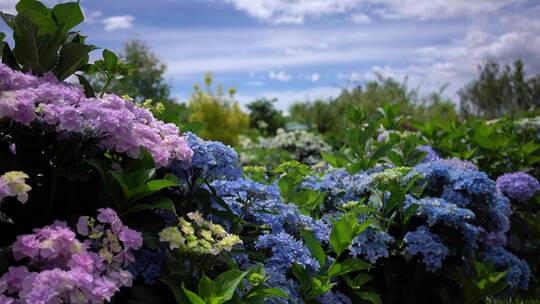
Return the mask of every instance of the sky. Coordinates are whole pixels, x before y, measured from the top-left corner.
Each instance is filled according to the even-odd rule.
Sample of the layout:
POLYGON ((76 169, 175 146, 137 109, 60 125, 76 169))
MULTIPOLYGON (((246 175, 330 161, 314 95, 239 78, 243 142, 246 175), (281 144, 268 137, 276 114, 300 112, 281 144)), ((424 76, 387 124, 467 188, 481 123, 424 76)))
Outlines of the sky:
MULTIPOLYGON (((81 0, 86 19, 79 28, 91 44, 118 52, 127 39, 137 38, 148 42, 158 58, 167 65, 166 77, 172 87, 172 94, 180 101, 186 101, 193 91, 193 84, 201 83, 206 72, 212 72, 216 81, 226 87, 234 86, 237 90, 237 99, 244 105, 258 97, 277 98, 276 106, 285 111, 295 101, 327 99, 337 95, 341 90, 375 79, 377 74, 407 82, 411 88, 418 88, 425 93, 445 88, 443 96, 457 101, 457 91, 478 74, 478 66, 490 58, 505 64, 519 58, 524 60, 527 74, 540 74, 540 0, 151 0, 81 0)), ((0 0, 0 10, 12 12, 17 0, 0 0)), ((100 51, 95 51, 93 57, 100 57, 100 51)), ((0 30, 6 32, 8 27, 1 25, 0 30)))

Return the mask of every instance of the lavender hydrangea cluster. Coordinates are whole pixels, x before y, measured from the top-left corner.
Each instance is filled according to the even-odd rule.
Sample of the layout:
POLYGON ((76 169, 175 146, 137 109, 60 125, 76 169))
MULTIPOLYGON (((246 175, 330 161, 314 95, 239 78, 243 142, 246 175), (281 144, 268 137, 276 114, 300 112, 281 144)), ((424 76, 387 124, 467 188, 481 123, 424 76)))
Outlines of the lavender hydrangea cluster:
POLYGON ((107 94, 100 98, 86 98, 80 87, 57 81, 51 73, 39 78, 11 70, 6 65, 0 64, 0 118, 7 118, 24 125, 36 122, 54 127, 59 132, 71 132, 81 134, 85 137, 97 139, 101 148, 113 150, 120 153, 125 153, 133 158, 137 157, 141 148, 147 149, 152 155, 155 162, 161 166, 167 166, 173 159, 189 160, 193 153, 175 125, 156 120, 149 110, 137 106, 131 101, 112 94, 107 94))
POLYGON ((233 180, 240 178, 242 175, 242 169, 240 168, 238 155, 231 147, 215 141, 205 141, 190 132, 186 132, 185 137, 188 145, 193 152, 192 160, 175 160, 171 165, 172 170, 179 178, 188 180, 194 176, 204 178, 208 180, 220 179, 233 180))
POLYGON ((132 251, 138 249, 142 246, 142 235, 122 224, 115 212, 110 209, 100 209, 97 221, 87 218, 83 218, 79 221, 78 230, 86 239, 82 242, 76 238, 76 233, 69 228, 65 222, 56 222, 51 225, 36 229, 31 234, 18 236, 16 242, 12 245, 13 255, 16 260, 27 262, 27 266, 10 267, 7 272, 0 277, 0 303, 99 303, 110 300, 112 296, 124 286, 131 286, 133 277, 125 268, 133 261, 132 251))
POLYGON ((517 172, 515 173, 510 173, 504 174, 498 177, 496 183, 498 190, 509 198, 519 202, 524 202, 529 200, 533 197, 540 192, 540 184, 538 180, 532 176, 526 173, 522 172, 517 172))
POLYGON ((448 256, 449 252, 448 248, 443 244, 439 236, 431 232, 427 226, 420 226, 416 231, 408 232, 404 237, 404 241, 406 244, 406 252, 413 256, 418 254, 422 255, 422 261, 426 266, 426 270, 433 272, 440 268, 441 268, 443 260, 448 256))

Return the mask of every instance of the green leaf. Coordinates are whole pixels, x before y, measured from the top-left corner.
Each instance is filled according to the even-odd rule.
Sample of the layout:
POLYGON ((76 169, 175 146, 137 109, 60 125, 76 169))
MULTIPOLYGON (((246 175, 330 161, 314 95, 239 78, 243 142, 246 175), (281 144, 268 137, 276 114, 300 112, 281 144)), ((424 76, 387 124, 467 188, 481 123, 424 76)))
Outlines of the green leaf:
POLYGON ((60 52, 59 63, 57 67, 53 71, 58 78, 58 79, 63 80, 70 76, 77 71, 77 70, 88 62, 88 55, 91 51, 96 49, 96 47, 91 45, 87 45, 78 43, 74 43, 70 42, 63 45, 60 52))
MULTIPOLYGON (((184 293, 189 300, 192 304, 207 304, 207 302, 206 302, 196 294, 193 292, 192 292, 185 288, 184 284, 182 284, 182 289, 184 293)), ((179 302, 177 303, 181 303, 183 302, 179 302)))
POLYGON ((348 273, 356 271, 370 268, 370 264, 360 259, 349 258, 341 262, 334 262, 330 267, 327 273, 330 277, 336 277, 348 273))
POLYGON ((87 79, 82 75, 80 75, 76 74, 77 78, 78 78, 79 82, 83 87, 85 95, 87 98, 91 98, 96 97, 96 95, 93 87, 87 79))
POLYGON ((147 204, 136 204, 128 208, 122 215, 126 215, 132 213, 145 210, 158 209, 165 209, 170 211, 174 214, 177 215, 176 211, 173 201, 168 198, 164 196, 162 196, 154 200, 147 204))
POLYGON ((212 296, 211 292, 212 288, 213 281, 208 277, 204 274, 203 275, 199 281, 198 287, 198 291, 199 295, 203 298, 208 298, 212 296))
POLYGON ((39 47, 37 39, 37 31, 29 18, 25 15, 19 14, 14 21, 14 38, 16 47, 14 51, 15 56, 20 63, 35 73, 45 72, 40 63, 39 52, 39 47))
POLYGON ((382 302, 379 295, 377 293, 373 292, 358 292, 359 297, 374 304, 382 304, 382 302))
POLYGON ((333 220, 334 226, 330 236, 330 243, 332 247, 338 256, 350 246, 354 237, 353 232, 353 228, 349 222, 344 216, 338 221, 333 220))
POLYGON ((274 296, 283 298, 287 299, 289 298, 287 294, 282 290, 277 288, 270 288, 262 286, 257 286, 251 291, 250 292, 246 298, 248 299, 254 297, 260 297, 265 298, 270 296, 274 296))
POLYGON ((376 160, 381 158, 385 156, 388 152, 389 151, 393 148, 393 144, 386 144, 377 148, 377 149, 371 158, 376 160))
POLYGON ((211 292, 213 297, 209 299, 209 304, 220 304, 230 300, 233 296, 237 287, 248 273, 237 270, 230 270, 226 272, 219 275, 214 281, 211 292))
POLYGON ((70 30, 84 21, 84 16, 81 10, 80 6, 78 2, 70 2, 66 3, 62 3, 55 6, 52 11, 57 23, 61 28, 62 34, 67 34, 70 30))
POLYGON ((103 59, 105 63, 105 67, 107 71, 113 74, 115 74, 117 69, 118 62, 118 58, 116 54, 112 52, 107 49, 104 49, 103 54, 103 59))
POLYGON ((294 263, 291 269, 293 274, 296 278, 300 284, 303 290, 306 291, 310 289, 311 287, 312 282, 311 278, 305 268, 304 268, 300 265, 296 263, 294 263))
POLYGON ((324 250, 320 244, 316 239, 312 231, 303 230, 300 232, 305 242, 305 243, 313 257, 318 261, 321 267, 324 267, 326 259, 326 255, 324 251, 324 250))
MULTIPOLYGON (((169 277, 160 277, 159 280, 169 287, 173 294, 177 303, 187 303, 190 299, 186 297, 185 289, 183 292, 183 290, 184 286, 179 284, 179 280, 177 280, 172 277, 167 276, 169 277)), ((202 304, 206 304, 204 301, 198 303, 202 304)))
POLYGON ((49 11, 49 10, 45 5, 38 1, 32 0, 20 0, 16 6, 17 13, 21 13, 25 11, 33 11, 39 13, 43 15, 47 15, 49 11))

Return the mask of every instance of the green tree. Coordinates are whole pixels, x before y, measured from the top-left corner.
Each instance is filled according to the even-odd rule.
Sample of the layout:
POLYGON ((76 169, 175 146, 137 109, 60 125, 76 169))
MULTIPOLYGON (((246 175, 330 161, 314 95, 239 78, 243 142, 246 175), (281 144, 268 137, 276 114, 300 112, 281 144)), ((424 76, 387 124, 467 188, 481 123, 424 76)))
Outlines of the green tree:
POLYGON ((188 103, 190 113, 189 118, 190 121, 196 121, 204 123, 205 127, 199 134, 202 138, 220 141, 226 144, 232 145, 236 145, 238 141, 238 135, 249 126, 249 117, 241 111, 239 103, 233 99, 236 92, 234 88, 230 88, 227 95, 225 94, 221 85, 217 85, 215 89, 213 87, 213 80, 212 75, 208 73, 205 77, 205 90, 201 89, 199 85, 194 86, 195 91, 192 95, 188 103))
MULTIPOLYGON (((173 99, 170 96, 170 86, 165 77, 166 65, 160 61, 157 57, 151 50, 148 44, 141 40, 133 39, 135 40, 128 40, 124 45, 122 50, 119 55, 120 59, 123 63, 132 66, 128 74, 109 85, 108 91, 128 95, 139 102, 149 99, 151 99, 155 102, 173 103, 173 99)), ((100 75, 94 75, 91 81, 97 92, 100 91, 104 85, 104 78, 100 75)))
POLYGON ((531 111, 537 109, 540 104, 540 74, 527 79, 525 75, 525 68, 522 60, 516 60, 511 67, 509 64, 502 67, 495 61, 488 61, 479 67, 479 74, 478 78, 472 81, 459 91, 459 95, 461 100, 461 114, 468 116, 472 115, 487 118, 496 118, 508 114, 514 116, 526 111, 531 111))
POLYGON ((248 110, 249 108, 250 127, 258 129, 265 135, 274 135, 277 129, 283 126, 285 122, 282 112, 274 108, 275 99, 260 98, 255 100, 247 105, 248 110))

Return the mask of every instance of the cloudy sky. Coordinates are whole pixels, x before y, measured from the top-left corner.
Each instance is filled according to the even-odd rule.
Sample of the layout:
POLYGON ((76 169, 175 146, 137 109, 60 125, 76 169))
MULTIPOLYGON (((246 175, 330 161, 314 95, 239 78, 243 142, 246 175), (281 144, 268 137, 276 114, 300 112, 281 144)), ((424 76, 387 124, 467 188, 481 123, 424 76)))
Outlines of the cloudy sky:
MULTIPOLYGON (((428 91, 448 85, 445 95, 454 99, 457 90, 477 74, 477 65, 489 58, 505 63, 522 57, 529 73, 540 73, 540 0, 267 0, 81 0, 87 20, 80 28, 89 38, 89 43, 119 51, 125 39, 138 38, 149 42, 157 56, 168 65, 167 75, 173 87, 174 94, 183 102, 190 95, 194 82, 200 82, 206 70, 213 72, 218 82, 237 88, 239 100, 244 103, 261 96, 279 98, 278 108, 286 109, 291 102, 306 99, 326 98, 336 95, 340 89, 373 79, 377 73, 402 80, 407 75, 410 85, 428 91)), ((12 11, 16 0, 0 0, 0 10, 12 11)), ((3 24, 0 30, 7 31, 3 24)))

